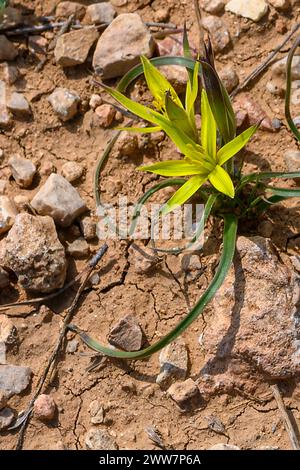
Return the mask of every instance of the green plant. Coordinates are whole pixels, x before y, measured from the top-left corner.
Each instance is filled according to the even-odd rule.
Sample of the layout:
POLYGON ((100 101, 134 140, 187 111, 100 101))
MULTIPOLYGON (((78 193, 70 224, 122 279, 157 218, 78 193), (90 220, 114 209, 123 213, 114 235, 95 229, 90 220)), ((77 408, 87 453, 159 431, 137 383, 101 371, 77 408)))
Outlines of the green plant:
MULTIPOLYGON (((234 157, 246 144, 259 126, 252 126, 237 137, 235 118, 230 99, 215 69, 212 50, 209 42, 206 48, 206 56, 199 61, 191 59, 186 35, 184 41, 185 57, 164 57, 152 59, 141 58, 142 64, 131 70, 121 81, 116 90, 103 85, 106 90, 122 105, 134 115, 156 126, 148 128, 132 127, 124 129, 136 132, 154 132, 162 129, 171 139, 183 155, 183 160, 173 160, 139 168, 143 171, 149 171, 164 176, 192 176, 188 180, 181 178, 163 180, 144 194, 139 201, 133 219, 133 228, 141 207, 154 193, 168 186, 179 186, 179 188, 167 203, 163 205, 160 212, 162 216, 182 204, 201 188, 201 197, 206 204, 200 227, 193 242, 201 235, 201 228, 211 214, 224 220, 223 246, 219 264, 210 285, 190 312, 164 337, 153 345, 136 352, 127 352, 111 349, 100 344, 74 325, 68 325, 71 330, 78 333, 83 341, 91 348, 108 356, 126 359, 141 359, 155 353, 178 337, 200 314, 222 284, 231 266, 235 251, 238 222, 246 218, 253 217, 273 204, 291 197, 300 197, 300 189, 277 188, 266 184, 266 180, 300 177, 300 171, 292 173, 274 172, 243 174, 243 159, 234 161, 234 157), (184 106, 173 88, 154 66, 167 65, 180 65, 187 68, 189 75, 184 106), (154 99, 153 104, 155 109, 144 106, 131 100, 124 94, 131 83, 143 73, 154 99), (198 96, 198 81, 200 77, 202 86, 201 99, 201 134, 197 131, 195 121, 195 103, 198 96)), ((108 155, 110 149, 117 137, 116 136, 99 162, 96 173, 97 185, 101 167, 108 155)), ((100 196, 96 189, 96 202, 100 205, 100 196)))

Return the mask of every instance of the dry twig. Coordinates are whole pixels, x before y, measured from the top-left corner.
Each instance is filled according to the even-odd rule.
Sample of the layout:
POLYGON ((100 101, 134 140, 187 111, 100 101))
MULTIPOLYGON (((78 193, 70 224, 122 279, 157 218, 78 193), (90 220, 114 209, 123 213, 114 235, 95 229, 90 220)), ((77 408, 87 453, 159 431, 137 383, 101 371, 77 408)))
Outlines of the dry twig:
POLYGON ((284 421, 285 427, 289 437, 291 443, 294 450, 300 450, 300 446, 294 429, 288 414, 285 407, 283 400, 281 396, 280 391, 277 385, 272 385, 271 388, 273 394, 281 414, 284 421))

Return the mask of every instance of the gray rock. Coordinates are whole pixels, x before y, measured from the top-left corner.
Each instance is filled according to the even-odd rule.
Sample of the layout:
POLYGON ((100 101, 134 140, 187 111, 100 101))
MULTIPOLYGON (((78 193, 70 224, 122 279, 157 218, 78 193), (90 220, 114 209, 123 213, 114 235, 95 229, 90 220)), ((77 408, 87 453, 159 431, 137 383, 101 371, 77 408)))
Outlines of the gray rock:
POLYGON ((283 83, 279 80, 269 80, 266 84, 266 90, 273 95, 283 97, 285 92, 285 87, 283 83))
POLYGON ((69 67, 77 65, 82 64, 86 61, 89 52, 91 48, 98 38, 99 34, 95 27, 90 27, 79 30, 71 31, 71 32, 64 34, 58 38, 55 48, 54 53, 56 63, 63 67, 69 67))
POLYGON ((239 447, 231 444, 221 443, 217 444, 216 444, 209 448, 208 450, 222 451, 227 450, 242 450, 239 447))
POLYGON ((34 163, 27 159, 23 158, 19 156, 14 156, 9 159, 8 163, 10 167, 12 175, 16 182, 20 187, 26 188, 30 186, 32 182, 34 176, 36 172, 36 167, 34 163))
POLYGON ((90 403, 89 407, 89 411, 91 416, 91 423, 94 424, 99 424, 103 423, 104 419, 104 410, 98 400, 94 400, 90 403))
POLYGON ((9 85, 10 85, 14 84, 19 77, 19 72, 17 67, 7 62, 3 62, 5 63, 0 64, 0 79, 7 83, 9 85))
POLYGON ((78 109, 78 105, 80 101, 79 95, 75 92, 71 90, 64 88, 56 88, 53 92, 48 99, 53 109, 62 121, 67 121, 73 118, 77 113, 78 109))
POLYGON ((93 59, 93 65, 95 72, 105 79, 121 76, 131 69, 132 67, 140 62, 140 55, 151 57, 154 51, 154 42, 150 33, 139 15, 135 13, 128 13, 117 16, 100 37, 97 44, 93 59))
POLYGON ((211 15, 210 15, 202 19, 203 27, 210 33, 214 49, 217 52, 221 52, 230 44, 231 40, 229 32, 226 27, 225 23, 219 18, 211 15))
POLYGON ((226 67, 222 69, 220 73, 220 77, 228 93, 231 93, 235 87, 239 84, 239 78, 235 70, 230 66, 226 66, 226 67))
POLYGON ((26 117, 31 116, 31 109, 29 104, 27 100, 22 93, 13 92, 8 102, 7 103, 7 107, 15 116, 20 117, 26 117))
POLYGON ((6 106, 6 105, 0 103, 0 128, 8 128, 11 126, 12 122, 12 116, 10 112, 8 110, 6 106))
MULTIPOLYGON (((274 63, 271 68, 272 74, 275 76, 281 76, 285 77, 286 76, 286 72, 287 56, 274 63)), ((291 73, 292 80, 299 80, 300 78, 300 55, 294 55, 292 62, 291 73)))
POLYGON ((63 176, 71 183, 79 179, 80 179, 83 174, 84 170, 83 166, 75 162, 66 162, 62 167, 61 171, 63 176))
POLYGON ((188 365, 188 353, 185 344, 182 340, 178 339, 173 342, 164 348, 162 350, 159 356, 160 368, 160 372, 157 377, 156 382, 162 387, 166 388, 170 386, 173 381, 179 380, 183 380, 186 378, 188 365))
POLYGON ((96 3, 88 6, 86 12, 86 14, 87 20, 94 24, 96 24, 111 23, 113 20, 116 14, 116 12, 113 6, 108 2, 103 2, 105 3, 96 3))
POLYGON ((117 324, 113 326, 108 335, 108 339, 109 343, 113 345, 126 351, 136 351, 140 350, 142 345, 143 335, 142 331, 135 317, 129 314, 120 320, 117 324))
POLYGON ((5 407, 7 408, 3 408, 0 412, 0 431, 2 431, 6 429, 10 426, 14 419, 14 413, 11 408, 5 407))
POLYGON ((203 5, 203 9, 207 12, 211 14, 218 14, 223 12, 224 10, 225 3, 221 0, 205 0, 203 5))
POLYGON ((107 431, 94 428, 91 428, 87 433, 85 437, 85 444, 87 449, 92 450, 117 450, 118 448, 117 444, 107 431))
POLYGON ((263 0, 231 0, 225 5, 225 10, 240 16, 251 19, 255 22, 257 22, 268 12, 268 7, 267 3, 263 0))
MULTIPOLYGON (((300 151, 298 150, 287 150, 284 154, 284 158, 287 170, 290 172, 299 172, 300 170, 300 151)), ((300 178, 295 178, 295 181, 300 181, 300 178)))
POLYGON ((79 3, 70 1, 62 1, 57 5, 56 10, 56 17, 61 18, 68 18, 72 15, 74 15, 76 19, 81 20, 84 16, 86 11, 86 7, 83 5, 79 3))
POLYGON ((96 224, 92 218, 88 216, 84 216, 80 218, 80 226, 82 233, 84 237, 87 241, 90 241, 96 238, 97 234, 96 233, 96 224))
POLYGON ((66 348, 66 352, 72 354, 76 352, 78 348, 79 342, 76 339, 68 341, 66 348))
POLYGON ((18 281, 22 287, 30 291, 47 293, 62 287, 65 281, 67 265, 64 249, 58 238, 53 220, 49 217, 34 216, 27 213, 21 213, 16 216, 15 224, 5 239, 1 241, 0 248, 0 260, 2 265, 11 269, 18 276, 18 281))
POLYGON ((196 398, 200 398, 199 390, 197 384, 190 378, 182 382, 177 382, 171 385, 167 391, 168 395, 181 407, 185 407, 192 401, 196 398))
POLYGON ((78 239, 68 244, 67 249, 67 253, 70 255, 75 258, 84 258, 88 256, 90 251, 89 246, 85 239, 83 238, 78 238, 78 239))
POLYGON ((17 49, 12 42, 7 39, 5 35, 0 35, 0 61, 9 61, 13 60, 17 57, 18 53, 17 49))
POLYGON ((52 217, 56 223, 64 227, 70 226, 74 219, 84 212, 86 210, 86 206, 84 202, 81 198, 78 192, 63 176, 52 173, 45 183, 34 197, 31 202, 32 207, 41 215, 48 215, 52 217))
POLYGON ((300 89, 296 89, 292 91, 291 96, 291 104, 295 106, 298 106, 300 103, 300 89))
POLYGON ((7 196, 0 196, 0 234, 7 232, 12 226, 18 213, 17 209, 15 205, 11 199, 7 196))
POLYGON ((5 393, 8 398, 14 395, 18 395, 27 389, 31 381, 32 372, 30 368, 21 366, 9 365, 0 365, 0 390, 5 393))

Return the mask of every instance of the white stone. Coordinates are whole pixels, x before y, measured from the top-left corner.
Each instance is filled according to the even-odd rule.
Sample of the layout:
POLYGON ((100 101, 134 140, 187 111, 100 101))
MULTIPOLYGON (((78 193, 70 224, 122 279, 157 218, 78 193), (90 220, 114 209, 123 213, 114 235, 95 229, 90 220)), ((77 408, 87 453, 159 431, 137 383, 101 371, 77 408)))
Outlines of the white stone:
POLYGON ((32 182, 34 176, 36 172, 36 168, 35 164, 28 159, 23 158, 18 156, 14 156, 9 159, 8 163, 10 167, 12 175, 16 182, 20 187, 26 188, 30 186, 32 182))
POLYGON ((62 121, 67 121, 73 118, 77 113, 78 109, 78 105, 80 101, 79 95, 74 91, 59 87, 55 89, 48 99, 53 109, 62 121))
POLYGON ((31 115, 31 109, 29 104, 27 100, 22 93, 13 92, 7 104, 8 109, 16 116, 19 117, 26 117, 31 115))
POLYGON ((91 23, 96 24, 111 23, 113 20, 116 14, 116 12, 113 6, 108 2, 103 2, 105 3, 96 3, 88 6, 86 11, 86 15, 91 23))
POLYGON ((241 16, 248 18, 254 21, 254 22, 258 22, 268 11, 268 7, 267 3, 263 0, 231 0, 225 5, 225 10, 235 14, 241 16))
POLYGON ((7 232, 12 226, 18 213, 17 209, 15 205, 11 199, 7 196, 0 196, 0 234, 7 232))

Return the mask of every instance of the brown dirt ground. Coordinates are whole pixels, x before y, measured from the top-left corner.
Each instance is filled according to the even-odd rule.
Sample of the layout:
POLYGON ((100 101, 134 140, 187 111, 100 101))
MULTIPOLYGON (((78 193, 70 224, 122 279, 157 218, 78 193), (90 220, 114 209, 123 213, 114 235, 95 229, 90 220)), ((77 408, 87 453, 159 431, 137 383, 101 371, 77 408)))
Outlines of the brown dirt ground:
MULTIPOLYGON (((212 397, 206 407, 182 412, 154 382, 159 369, 157 354, 148 360, 129 363, 107 360, 103 367, 90 373, 86 372, 90 359, 89 351, 81 343, 76 354, 65 354, 61 356, 56 379, 48 388, 58 405, 57 419, 48 426, 32 419, 28 427, 24 444, 24 449, 84 449, 84 435, 91 426, 88 408, 91 401, 97 398, 105 408, 105 427, 115 436, 120 449, 156 449, 145 432, 145 427, 154 426, 160 431, 165 443, 177 449, 205 449, 219 442, 229 442, 246 449, 255 449, 264 446, 275 446, 285 450, 291 447, 274 399, 263 405, 237 391, 229 395, 212 397), (216 415, 225 425, 227 435, 220 435, 209 429, 206 417, 216 415)), ((218 230, 216 236, 201 257, 204 273, 188 285, 187 298, 182 294, 183 276, 175 278, 176 265, 169 256, 149 275, 137 275, 128 261, 127 242, 111 242, 109 251, 100 268, 101 283, 85 293, 73 321, 94 336, 105 342, 107 333, 112 324, 126 313, 133 313, 138 317, 150 344, 168 331, 188 310, 188 304, 193 305, 206 286, 219 249, 218 230)), ((23 80, 17 82, 17 87, 31 98, 34 117, 31 122, 15 121, 13 130, 0 133, 0 146, 7 156, 19 152, 39 165, 50 161, 58 169, 67 161, 81 162, 86 168, 85 178, 76 186, 92 212, 94 208, 92 182, 94 164, 113 131, 98 128, 89 135, 83 128, 83 113, 69 123, 63 124, 55 117, 47 100, 48 95, 57 85, 75 89, 83 99, 88 101, 93 89, 90 84, 90 64, 64 71, 50 58, 41 72, 34 71, 39 59, 27 50, 25 38, 21 43, 22 51, 17 63, 23 74, 23 80)), ((286 16, 271 12, 258 24, 225 13, 222 17, 230 31, 234 46, 216 59, 219 67, 230 64, 236 68, 242 81, 283 39, 276 26, 281 21, 289 31, 297 20, 296 12, 286 16), (239 29, 243 33, 237 38, 239 29)), ((8 353, 8 362, 31 367, 34 373, 32 387, 22 396, 14 397, 9 404, 18 412, 25 409, 39 377, 55 343, 62 321, 62 312, 70 304, 75 290, 52 303, 51 307, 56 314, 49 323, 43 323, 41 313, 31 311, 26 318, 14 317, 13 321, 18 330, 19 344, 8 353)), ((284 170, 283 152, 288 148, 297 148, 294 140, 285 126, 278 133, 258 132, 248 147, 248 168, 284 170)), ((117 177, 123 185, 122 191, 133 203, 151 183, 151 176, 136 174, 135 167, 140 160, 146 162, 156 149, 152 146, 133 160, 110 160, 103 174, 101 184, 105 200, 112 200, 110 182, 117 177)), ((288 238, 300 233, 300 217, 295 202, 289 202, 286 207, 293 210, 274 209, 271 214, 275 228, 272 240, 280 251, 285 251, 288 238)), ((170 20, 180 26, 185 17, 192 38, 196 38, 197 28, 190 1, 168 0, 156 0, 138 10, 144 20, 153 20, 155 10, 167 3, 170 7, 170 20)), ((206 322, 200 317, 183 336, 189 349, 190 361, 189 377, 197 379, 205 358, 197 342, 206 322)), ((271 73, 267 70, 249 90, 250 95, 263 104, 271 118, 284 119, 284 104, 282 99, 274 98, 265 91, 265 84, 271 73)), ((285 386, 287 403, 300 425, 299 384, 286 382, 285 386)), ((49 13, 57 0, 38 1, 20 0, 18 4, 35 10, 36 15, 49 13)), ((18 433, 7 432, 0 436, 0 449, 13 449, 18 433)), ((45 176, 29 190, 20 190, 13 181, 9 180, 9 194, 34 194, 45 176)), ((1 304, 25 297, 16 288, 1 296, 1 304)), ((69 278, 82 269, 85 261, 70 261, 69 278)), ((269 394, 269 384, 260 383, 255 394, 259 399, 269 394)), ((158 151, 166 159, 172 150, 165 140, 158 151)), ((139 2, 130 0, 129 5, 118 11, 134 11, 139 2)), ((6 159, 0 172, 7 176, 6 159)), ((205 311, 205 316, 217 314, 209 308, 205 311)), ((249 227, 245 232, 250 235, 256 229, 249 227)), ((69 333, 68 339, 75 337, 69 333)))

